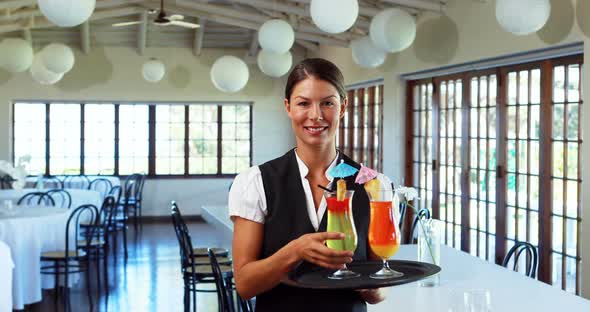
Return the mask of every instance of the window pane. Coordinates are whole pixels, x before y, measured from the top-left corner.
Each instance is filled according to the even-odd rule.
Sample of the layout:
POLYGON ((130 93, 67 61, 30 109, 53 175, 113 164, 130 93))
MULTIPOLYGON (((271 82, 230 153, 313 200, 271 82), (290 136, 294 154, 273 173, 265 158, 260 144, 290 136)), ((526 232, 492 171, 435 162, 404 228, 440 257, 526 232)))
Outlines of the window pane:
POLYGON ((114 174, 114 155, 115 137, 114 132, 115 128, 114 121, 115 116, 113 104, 86 104, 84 107, 85 120, 84 129, 85 137, 84 146, 85 150, 84 161, 84 170, 85 174, 99 175, 110 175, 114 174))
POLYGON ((144 104, 125 104, 119 106, 119 174, 123 175, 127 175, 135 173, 142 173, 146 174, 148 171, 149 129, 148 119, 149 113, 149 106, 144 104))
POLYGON ((20 103, 15 103, 14 108, 14 159, 15 165, 22 165, 29 175, 33 175, 44 174, 46 170, 45 164, 46 146, 46 104, 20 103))
POLYGON ((157 175, 184 174, 185 123, 185 105, 157 105, 155 108, 156 114, 156 118, 155 122, 156 128, 155 149, 156 147, 156 166, 155 170, 157 175))
POLYGON ((189 105, 189 112, 189 174, 217 174, 217 138, 218 134, 217 111, 217 105, 189 105), (205 161, 206 158, 210 159, 215 158, 214 162, 209 160, 205 161))
POLYGON ((81 135, 80 131, 81 125, 81 108, 80 104, 51 104, 50 107, 50 172, 51 175, 73 175, 80 174, 80 141, 81 135))
POLYGON ((238 173, 246 169, 250 166, 250 125, 247 121, 249 120, 251 106, 247 105, 222 105, 222 163, 221 174, 233 174, 238 173))

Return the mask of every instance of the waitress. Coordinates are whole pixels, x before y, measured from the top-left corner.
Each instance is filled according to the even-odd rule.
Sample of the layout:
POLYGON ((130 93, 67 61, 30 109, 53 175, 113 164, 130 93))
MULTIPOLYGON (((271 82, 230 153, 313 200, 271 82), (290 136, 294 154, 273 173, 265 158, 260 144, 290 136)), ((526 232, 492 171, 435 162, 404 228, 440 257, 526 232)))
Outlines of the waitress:
MULTIPOLYGON (((354 183, 354 176, 347 178, 347 189, 355 191, 352 204, 358 239, 358 245, 355 252, 332 250, 325 245, 326 239, 343 239, 343 233, 326 232, 326 203, 320 185, 329 186, 334 179, 327 172, 342 160, 349 165, 360 168, 358 164, 336 149, 336 135, 340 120, 345 114, 348 102, 341 72, 334 64, 324 59, 315 58, 305 60, 294 67, 287 80, 284 103, 286 112, 291 121, 296 140, 296 147, 280 157, 258 166, 252 167, 236 176, 230 191, 229 200, 229 214, 234 223, 233 251, 234 275, 238 294, 245 299, 256 297, 256 311, 265 312, 291 311, 306 312, 316 311, 327 312, 366 311, 366 303, 375 304, 385 299, 381 289, 361 290, 312 290, 292 287, 279 283, 302 262, 335 270, 354 260, 380 259, 372 254, 368 245, 369 207, 368 197, 362 186, 354 183)), ((379 174, 382 186, 390 188, 389 179, 379 174)))

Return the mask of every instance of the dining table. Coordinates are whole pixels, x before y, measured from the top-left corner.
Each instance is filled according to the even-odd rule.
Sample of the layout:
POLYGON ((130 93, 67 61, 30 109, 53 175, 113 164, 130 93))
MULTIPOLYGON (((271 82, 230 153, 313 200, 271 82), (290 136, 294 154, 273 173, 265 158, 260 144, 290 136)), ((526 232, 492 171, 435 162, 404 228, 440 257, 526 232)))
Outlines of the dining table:
MULTIPOLYGON (((90 176, 86 176, 91 182, 99 178, 109 180, 111 183, 112 187, 119 186, 121 186, 121 182, 120 178, 116 176, 96 175, 88 175, 90 176)), ((26 185, 30 187, 34 187, 38 179, 38 177, 34 176, 30 176, 25 179, 26 185)), ((60 175, 58 176, 53 176, 55 177, 61 181, 65 181, 66 176, 60 175)))
POLYGON ((10 247, 4 242, 0 240, 0 307, 0 312, 8 312, 12 311, 12 277, 14 266, 12 259, 10 247))
MULTIPOLYGON (((91 204, 95 206, 100 209, 102 202, 102 196, 98 191, 82 189, 65 189, 70 195, 72 199, 71 208, 75 208, 81 205, 86 204, 91 204)), ((6 200, 10 200, 16 205, 19 199, 26 194, 32 192, 45 192, 50 189, 39 189, 25 188, 20 190, 10 189, 4 190, 0 190, 0 205, 6 200)))
MULTIPOLYGON (((50 275, 41 275, 40 270, 43 264, 40 259, 41 253, 50 251, 63 250, 65 246, 65 233, 67 221, 73 209, 42 206, 15 206, 11 209, 0 208, 0 241, 4 242, 10 250, 11 260, 14 265, 12 280, 12 309, 23 309, 24 305, 42 301, 42 289, 50 289, 54 287, 54 278, 50 275)), ((71 248, 75 248, 75 232, 71 231, 70 236, 71 248)), ((72 275, 69 285, 76 283, 78 279, 78 275, 72 275)), ((0 265, 1 270, 6 265, 0 265)))
MULTIPOLYGON (((558 311, 590 311, 590 300, 578 296, 506 268, 502 266, 484 260, 459 250, 444 245, 441 246, 440 273, 440 284, 436 286, 424 287, 417 282, 392 287, 384 288, 386 299, 381 303, 374 305, 368 305, 368 312, 389 312, 393 311, 416 312, 431 312, 435 311, 450 312, 468 312, 464 305, 465 294, 484 291, 489 294, 490 302, 490 308, 487 312, 558 311)), ((392 259, 405 260, 417 260, 417 245, 402 245, 392 259)))

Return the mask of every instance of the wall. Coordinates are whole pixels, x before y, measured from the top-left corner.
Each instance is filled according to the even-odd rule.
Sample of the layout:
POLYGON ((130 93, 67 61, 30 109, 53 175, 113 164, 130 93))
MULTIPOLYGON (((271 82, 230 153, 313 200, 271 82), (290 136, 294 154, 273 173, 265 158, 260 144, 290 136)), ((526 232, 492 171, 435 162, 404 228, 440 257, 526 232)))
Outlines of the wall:
MULTIPOLYGON (((553 45, 584 41, 586 61, 590 60, 590 1, 576 0, 551 0, 552 12, 548 22, 539 32, 525 36, 516 36, 502 30, 495 18, 495 1, 449 0, 445 14, 427 13, 419 16, 416 40, 412 46, 400 53, 389 54, 385 64, 376 69, 368 70, 362 69, 353 64, 350 48, 323 47, 316 56, 327 58, 334 62, 341 68, 348 83, 360 82, 380 78, 384 78, 384 173, 395 179, 400 179, 404 174, 405 104, 405 82, 400 79, 401 74, 520 52, 538 49, 553 45)), ((590 194, 585 191, 582 195, 582 221, 580 238, 587 237, 590 230, 590 194)), ((590 265, 582 263, 582 290, 585 297, 590 299, 590 265)), ((587 136, 590 132, 590 108, 585 104, 582 110, 583 125, 582 136, 587 136)), ((581 240, 582 247, 581 255, 587 264, 590 260, 590 240, 581 240)), ((590 163, 590 144, 582 144, 582 164, 590 163)), ((583 190, 590 181, 590 170, 583 170, 583 190)), ((584 66, 583 76, 590 77, 590 66, 584 66)), ((589 91, 590 83, 588 79, 584 79, 583 88, 589 91)), ((586 92, 583 99, 587 104, 590 99, 590 95, 586 92)))
MULTIPOLYGON (((138 56, 134 49, 115 47, 94 47, 90 54, 86 55, 76 52, 76 66, 55 86, 43 86, 33 81, 28 72, 11 75, 6 72, 0 72, 0 159, 11 159, 11 103, 14 99, 132 101, 144 102, 155 101, 241 101, 253 102, 253 163, 257 164, 279 156, 294 145, 290 123, 284 112, 282 101, 284 81, 280 79, 272 79, 262 74, 255 65, 250 65, 250 78, 246 88, 235 94, 226 94, 215 89, 210 80, 210 68, 216 58, 226 53, 242 57, 245 51, 219 50, 203 50, 201 57, 195 57, 190 49, 179 49, 147 48, 145 56, 138 56), (167 75, 159 84, 146 83, 141 76, 141 65, 150 57, 157 57, 163 60, 167 67, 167 75)), ((168 215, 168 201, 175 199, 186 214, 199 214, 201 205, 206 204, 221 204, 226 202, 227 192, 231 179, 197 179, 183 180, 157 179, 146 182, 145 195, 144 215, 168 215)))

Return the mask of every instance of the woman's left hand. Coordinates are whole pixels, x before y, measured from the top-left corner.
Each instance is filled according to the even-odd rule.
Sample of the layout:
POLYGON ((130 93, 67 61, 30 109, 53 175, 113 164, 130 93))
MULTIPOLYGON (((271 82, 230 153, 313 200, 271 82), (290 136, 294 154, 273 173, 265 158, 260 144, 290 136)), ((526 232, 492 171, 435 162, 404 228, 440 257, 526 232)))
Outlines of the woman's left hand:
POLYGON ((377 289, 357 289, 361 296, 367 303, 372 304, 376 304, 384 300, 385 300, 385 296, 383 290, 379 288, 375 288, 377 289))

